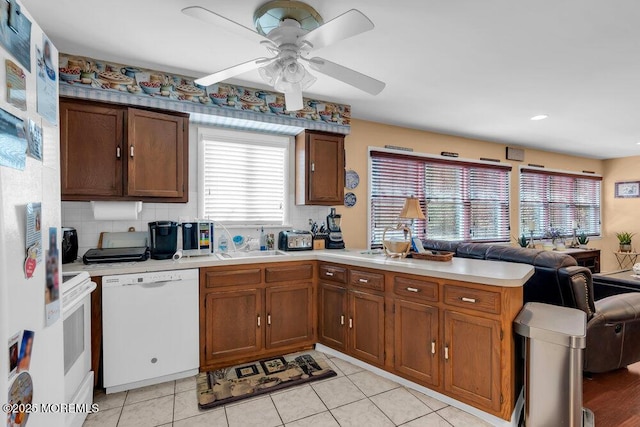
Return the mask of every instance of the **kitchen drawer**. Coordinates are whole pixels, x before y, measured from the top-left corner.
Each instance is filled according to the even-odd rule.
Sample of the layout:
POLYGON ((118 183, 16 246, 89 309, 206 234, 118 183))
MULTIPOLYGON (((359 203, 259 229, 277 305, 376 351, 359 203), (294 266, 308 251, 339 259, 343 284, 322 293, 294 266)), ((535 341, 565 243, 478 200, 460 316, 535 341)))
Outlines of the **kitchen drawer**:
POLYGON ((375 273, 366 271, 355 270, 351 269, 349 277, 350 277, 349 283, 354 286, 363 287, 371 289, 380 291, 384 291, 384 275, 379 273, 375 273))
POLYGON ((261 268, 250 268, 248 269, 218 270, 207 270, 204 275, 205 287, 210 288, 244 285, 257 285, 261 283, 261 268))
POLYGON ((329 280, 334 282, 345 283, 346 285, 347 279, 347 269, 339 266, 326 264, 319 264, 319 278, 322 280, 329 280))
POLYGON ((501 302, 500 293, 491 291, 444 284, 444 302, 450 305, 467 308, 488 313, 499 314, 501 310, 501 302))
POLYGON ((438 301, 439 294, 438 289, 438 283, 436 282, 420 280, 403 277, 394 277, 394 292, 396 295, 411 298, 415 298, 430 301, 438 301))
POLYGON ((313 276, 313 264, 304 264, 302 265, 296 265, 272 267, 265 268, 265 281, 268 283, 301 280, 310 280, 313 276))

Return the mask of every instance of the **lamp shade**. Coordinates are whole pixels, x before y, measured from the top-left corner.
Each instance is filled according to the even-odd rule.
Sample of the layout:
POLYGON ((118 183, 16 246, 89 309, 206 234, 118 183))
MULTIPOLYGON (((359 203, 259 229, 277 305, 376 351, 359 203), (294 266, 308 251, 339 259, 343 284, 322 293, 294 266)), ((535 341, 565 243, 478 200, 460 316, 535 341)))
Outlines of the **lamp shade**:
POLYGON ((400 218, 419 219, 426 219, 424 214, 420 206, 418 198, 410 197, 405 199, 405 202, 402 210, 399 216, 400 218))

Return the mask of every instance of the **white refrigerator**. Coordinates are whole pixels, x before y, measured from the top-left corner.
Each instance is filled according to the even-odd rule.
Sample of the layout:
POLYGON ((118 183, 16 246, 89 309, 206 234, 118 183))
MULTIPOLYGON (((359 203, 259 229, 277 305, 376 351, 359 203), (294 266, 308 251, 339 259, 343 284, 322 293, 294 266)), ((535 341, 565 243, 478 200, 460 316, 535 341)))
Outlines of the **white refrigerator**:
MULTIPOLYGON (((50 260, 61 253, 61 217, 58 98, 58 53, 25 7, 17 0, 0 1, 0 83, 0 120, 2 127, 0 131, 0 342, 2 346, 0 353, 0 402, 5 404, 19 397, 36 406, 23 408, 27 413, 11 416, 3 409, 5 420, 0 420, 0 425, 19 425, 55 427, 65 425, 65 414, 63 408, 55 406, 64 402, 63 321, 58 300, 57 308, 50 288, 46 284, 61 284, 59 258, 55 264, 50 260), (21 135, 7 130, 15 120, 22 121, 28 131, 30 122, 41 129, 41 145, 35 144, 31 149, 31 154, 23 158, 23 153, 14 151, 20 146, 21 135), (27 241, 37 241, 39 232, 41 255, 30 278, 26 278, 25 267, 27 241), (53 250, 49 250, 51 228, 58 233, 53 250), (16 367, 16 351, 24 353, 21 366, 16 367), (43 412, 47 404, 50 412, 43 412), (34 207, 29 216, 29 206, 34 207)), ((33 139, 37 141, 37 128, 33 139)))

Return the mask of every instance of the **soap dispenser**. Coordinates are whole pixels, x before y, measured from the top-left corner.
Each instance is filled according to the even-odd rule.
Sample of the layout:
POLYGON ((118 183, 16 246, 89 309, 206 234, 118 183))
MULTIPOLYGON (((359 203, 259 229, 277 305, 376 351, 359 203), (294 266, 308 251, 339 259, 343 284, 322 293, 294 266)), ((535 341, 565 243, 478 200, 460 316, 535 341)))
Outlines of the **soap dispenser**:
POLYGON ((260 250, 262 251, 266 251, 267 249, 267 245, 266 236, 264 232, 264 227, 261 227, 260 242, 260 250))

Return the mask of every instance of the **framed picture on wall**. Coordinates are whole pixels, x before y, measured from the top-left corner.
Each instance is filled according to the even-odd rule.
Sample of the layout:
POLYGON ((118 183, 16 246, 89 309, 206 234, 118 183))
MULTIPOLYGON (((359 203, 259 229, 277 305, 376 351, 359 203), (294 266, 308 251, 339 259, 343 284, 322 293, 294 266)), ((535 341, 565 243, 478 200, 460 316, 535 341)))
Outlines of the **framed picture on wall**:
POLYGON ((625 182, 615 182, 615 198, 635 198, 640 197, 640 181, 629 181, 625 182))

